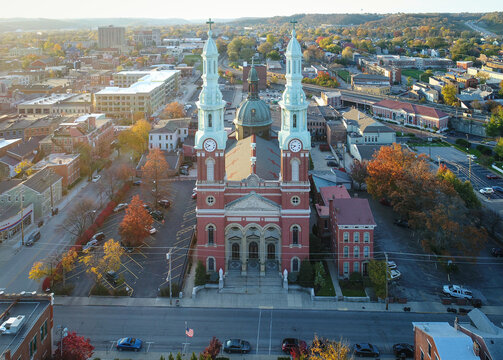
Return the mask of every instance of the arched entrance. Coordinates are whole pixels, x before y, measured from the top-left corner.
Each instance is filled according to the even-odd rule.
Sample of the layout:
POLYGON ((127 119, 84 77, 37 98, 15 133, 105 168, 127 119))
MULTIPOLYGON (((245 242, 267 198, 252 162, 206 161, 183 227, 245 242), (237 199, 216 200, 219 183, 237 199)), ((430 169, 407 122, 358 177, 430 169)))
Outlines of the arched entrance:
POLYGON ((233 243, 232 246, 232 256, 231 254, 232 260, 240 260, 240 247, 238 243, 233 243))
POLYGON ((276 258, 276 256, 275 245, 271 243, 270 242, 267 246, 267 259, 270 260, 275 260, 276 258))
POLYGON ((258 246, 257 242, 253 241, 249 243, 249 259, 258 259, 258 246))

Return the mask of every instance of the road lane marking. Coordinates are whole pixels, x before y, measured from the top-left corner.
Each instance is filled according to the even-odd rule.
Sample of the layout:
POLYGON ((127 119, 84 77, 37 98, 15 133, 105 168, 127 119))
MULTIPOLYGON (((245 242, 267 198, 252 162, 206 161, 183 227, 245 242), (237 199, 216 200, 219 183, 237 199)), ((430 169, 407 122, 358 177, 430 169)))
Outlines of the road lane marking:
POLYGON ((129 255, 127 256, 135 263, 143 269, 144 267, 133 258, 129 255))
POLYGON ((137 275, 134 273, 123 263, 122 265, 123 265, 125 269, 131 273, 136 279, 139 279, 137 275))
POLYGON ((271 310, 270 327, 270 332, 269 351, 269 355, 271 355, 272 338, 272 325, 273 311, 271 310))
POLYGON ((258 329, 257 336, 257 341, 256 352, 258 355, 259 347, 259 342, 260 332, 261 316, 262 311, 260 308, 259 313, 258 329))

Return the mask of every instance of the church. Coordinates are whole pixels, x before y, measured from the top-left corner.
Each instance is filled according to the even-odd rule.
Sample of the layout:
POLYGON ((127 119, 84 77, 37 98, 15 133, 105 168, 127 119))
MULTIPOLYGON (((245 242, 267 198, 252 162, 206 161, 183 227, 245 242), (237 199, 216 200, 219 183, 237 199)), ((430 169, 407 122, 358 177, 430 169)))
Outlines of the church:
POLYGON ((311 139, 307 126, 307 111, 308 105, 301 83, 302 51, 296 36, 294 22, 286 54, 286 88, 279 103, 281 110, 281 127, 278 133, 271 129, 272 120, 269 106, 259 97, 258 88, 259 79, 253 63, 248 75, 248 96, 240 105, 234 121, 235 131, 229 135, 224 128, 224 102, 218 83, 218 53, 209 21, 208 39, 203 48, 203 86, 197 103, 198 111, 198 128, 195 137, 198 174, 197 179, 197 259, 205 264, 207 271, 240 271, 241 275, 256 274, 263 276, 268 272, 299 272, 301 261, 309 257, 310 210, 309 201, 310 186, 308 176, 311 139))

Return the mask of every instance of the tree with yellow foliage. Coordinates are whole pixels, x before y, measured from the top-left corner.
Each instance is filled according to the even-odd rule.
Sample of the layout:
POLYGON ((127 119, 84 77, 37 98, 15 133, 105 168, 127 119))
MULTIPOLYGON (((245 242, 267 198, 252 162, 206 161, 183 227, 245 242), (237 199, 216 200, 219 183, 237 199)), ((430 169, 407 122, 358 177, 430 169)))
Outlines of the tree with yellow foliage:
POLYGON ((181 104, 177 102, 172 102, 168 104, 167 104, 163 111, 162 116, 168 119, 170 119, 181 118, 186 116, 185 111, 182 104, 181 104))
POLYGON ((342 341, 336 341, 321 339, 315 336, 307 358, 305 359, 314 360, 320 359, 329 360, 348 360, 352 359, 351 350, 347 344, 342 341))
POLYGON ((111 239, 104 243, 102 253, 98 251, 92 252, 85 252, 80 261, 82 263, 86 266, 86 272, 95 278, 95 282, 97 282, 104 276, 102 275, 110 271, 118 271, 121 264, 121 258, 124 253, 124 250, 121 246, 118 241, 111 239))
POLYGON ((72 249, 70 249, 70 250, 62 255, 61 263, 62 267, 63 275, 62 273, 63 283, 63 287, 65 287, 66 275, 68 272, 72 271, 75 267, 75 265, 78 255, 76 251, 72 249))
POLYGON ((14 170, 16 174, 21 174, 25 173, 28 177, 33 172, 30 168, 34 165, 33 164, 31 161, 27 160, 23 160, 16 166, 14 170))

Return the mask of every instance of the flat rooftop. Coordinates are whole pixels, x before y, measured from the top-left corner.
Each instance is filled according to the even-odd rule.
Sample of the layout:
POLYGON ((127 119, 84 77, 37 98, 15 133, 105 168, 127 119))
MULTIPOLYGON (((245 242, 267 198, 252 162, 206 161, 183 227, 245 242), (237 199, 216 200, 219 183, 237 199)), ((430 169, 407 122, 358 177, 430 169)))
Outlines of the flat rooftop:
POLYGON ((68 94, 52 94, 48 96, 40 97, 20 103, 19 106, 34 105, 53 105, 58 103, 67 101, 71 99, 72 101, 85 101, 89 102, 91 98, 90 99, 90 94, 75 94, 72 93, 68 94), (88 100, 83 100, 86 99, 88 100))
MULTIPOLYGON (((9 317, 16 317, 23 314, 25 317, 24 324, 18 332, 17 334, 4 334, 0 335, 0 354, 3 354, 6 350, 10 349, 13 354, 25 339, 31 329, 43 313, 50 305, 50 298, 47 296, 47 300, 37 299, 30 300, 26 299, 22 299, 9 309, 8 314, 2 321, 6 321, 9 317)), ((14 303, 15 299, 0 299, 0 313, 2 313, 8 309, 10 305, 14 303)))
MULTIPOLYGON (((133 95, 137 93, 148 93, 152 91, 158 87, 163 85, 165 81, 166 81, 173 77, 181 71, 178 70, 162 70, 158 71, 145 71, 145 76, 141 78, 136 82, 129 87, 125 88, 117 87, 115 86, 111 87, 107 87, 95 94, 98 95, 107 95, 122 94, 126 95, 128 94, 133 95)), ((138 74, 138 71, 133 71, 129 72, 124 72, 118 73, 128 75, 138 74)))

